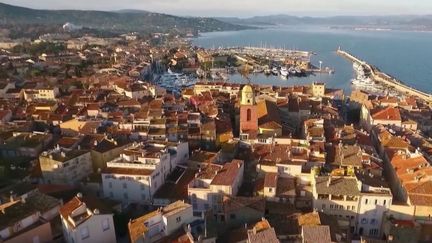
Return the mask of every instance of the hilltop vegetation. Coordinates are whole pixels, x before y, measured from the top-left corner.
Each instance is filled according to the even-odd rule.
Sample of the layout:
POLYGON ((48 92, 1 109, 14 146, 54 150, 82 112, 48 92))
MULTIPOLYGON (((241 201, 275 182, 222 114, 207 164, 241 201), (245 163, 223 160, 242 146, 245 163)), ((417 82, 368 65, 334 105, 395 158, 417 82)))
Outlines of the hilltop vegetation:
POLYGON ((122 11, 116 12, 94 11, 70 10, 39 10, 21 7, 0 3, 0 26, 5 27, 28 26, 52 26, 61 27, 64 23, 68 22, 91 29, 103 30, 111 32, 129 32, 131 31, 149 33, 154 32, 165 32, 175 30, 182 32, 206 32, 228 30, 241 30, 249 27, 224 22, 211 18, 181 17, 164 14, 141 11, 122 11))

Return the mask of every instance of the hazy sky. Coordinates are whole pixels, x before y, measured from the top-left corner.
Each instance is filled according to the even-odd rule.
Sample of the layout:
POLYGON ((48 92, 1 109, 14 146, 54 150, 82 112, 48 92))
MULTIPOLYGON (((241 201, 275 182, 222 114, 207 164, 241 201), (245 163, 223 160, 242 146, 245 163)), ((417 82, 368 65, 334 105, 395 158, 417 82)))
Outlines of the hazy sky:
POLYGON ((258 15, 275 14, 287 14, 317 16, 342 15, 371 15, 402 14, 432 14, 432 0, 0 0, 1 2, 34 8, 47 9, 84 9, 105 10, 138 9, 181 15, 206 16, 237 16, 242 17, 258 15))

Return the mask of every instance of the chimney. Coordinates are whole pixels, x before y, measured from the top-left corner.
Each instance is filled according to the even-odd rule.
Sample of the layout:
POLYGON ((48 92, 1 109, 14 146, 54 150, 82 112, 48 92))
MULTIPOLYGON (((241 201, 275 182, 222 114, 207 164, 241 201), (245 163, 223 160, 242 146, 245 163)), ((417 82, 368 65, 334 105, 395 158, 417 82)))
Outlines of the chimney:
POLYGON ((327 182, 327 186, 328 188, 331 184, 332 176, 330 175, 327 182))
POLYGON ((10 194, 10 202, 14 202, 15 200, 15 195, 13 191, 11 189, 10 194))

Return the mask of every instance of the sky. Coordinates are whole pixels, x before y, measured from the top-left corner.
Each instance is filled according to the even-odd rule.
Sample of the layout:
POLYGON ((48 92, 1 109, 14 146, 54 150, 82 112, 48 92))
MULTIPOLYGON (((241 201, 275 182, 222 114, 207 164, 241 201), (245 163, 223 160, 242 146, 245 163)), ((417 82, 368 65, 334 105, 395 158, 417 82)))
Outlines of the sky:
POLYGON ((108 10, 137 9, 186 16, 224 16, 247 17, 262 15, 277 14, 287 14, 301 16, 323 16, 346 15, 387 15, 410 14, 432 14, 432 0, 0 0, 1 2, 20 6, 41 9, 63 9, 108 10))

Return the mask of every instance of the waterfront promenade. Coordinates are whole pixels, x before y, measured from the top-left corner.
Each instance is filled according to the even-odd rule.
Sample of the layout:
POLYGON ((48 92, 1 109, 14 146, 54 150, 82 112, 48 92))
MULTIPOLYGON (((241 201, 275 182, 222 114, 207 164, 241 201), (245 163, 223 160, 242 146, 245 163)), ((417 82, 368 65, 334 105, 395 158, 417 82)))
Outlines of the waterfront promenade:
POLYGON ((379 71, 377 68, 355 56, 345 51, 338 49, 337 54, 353 62, 356 62, 363 65, 371 74, 371 78, 376 82, 383 84, 392 88, 404 94, 416 96, 425 101, 431 106, 432 104, 432 95, 428 93, 421 91, 407 85, 383 72, 379 71))

